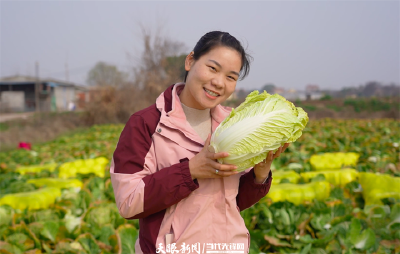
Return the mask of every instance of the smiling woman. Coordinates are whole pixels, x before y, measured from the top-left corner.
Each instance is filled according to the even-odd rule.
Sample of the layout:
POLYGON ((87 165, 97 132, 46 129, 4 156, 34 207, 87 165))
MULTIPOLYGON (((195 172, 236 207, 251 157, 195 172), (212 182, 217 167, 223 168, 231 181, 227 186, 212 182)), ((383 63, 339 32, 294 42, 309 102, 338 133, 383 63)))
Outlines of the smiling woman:
POLYGON ((216 31, 205 34, 185 60, 186 77, 185 82, 172 85, 158 97, 155 104, 132 115, 122 132, 112 159, 110 171, 117 206, 121 215, 128 219, 139 219, 140 230, 136 246, 136 253, 183 253, 190 247, 192 252, 207 251, 219 251, 235 249, 236 253, 248 253, 250 235, 239 212, 255 204, 268 193, 272 179, 270 168, 273 159, 277 157, 284 148, 280 148, 274 156, 271 152, 264 161, 245 171, 238 173, 236 165, 220 164, 216 160, 230 156, 225 152, 216 153, 209 151, 210 135, 229 114, 231 110, 220 105, 234 92, 237 80, 246 76, 249 71, 249 57, 235 37, 225 32, 216 31))
POLYGON ((234 92, 241 67, 241 56, 236 50, 223 46, 218 46, 196 60, 195 60, 193 52, 188 55, 185 62, 185 68, 189 73, 187 76, 186 84, 182 92, 179 97, 182 103, 189 107, 203 110, 209 108, 213 108, 217 105, 223 102, 234 92))

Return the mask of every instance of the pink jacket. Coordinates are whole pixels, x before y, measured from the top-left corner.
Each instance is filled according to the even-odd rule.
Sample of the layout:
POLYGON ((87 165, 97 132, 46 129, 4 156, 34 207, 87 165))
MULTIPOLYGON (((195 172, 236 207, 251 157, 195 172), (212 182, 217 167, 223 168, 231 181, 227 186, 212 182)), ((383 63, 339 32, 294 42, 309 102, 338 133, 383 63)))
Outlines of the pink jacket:
MULTIPOLYGON (((197 134, 187 121, 178 97, 184 86, 183 82, 171 86, 158 97, 155 104, 132 115, 123 130, 114 153, 110 170, 111 178, 117 206, 122 217, 129 219, 139 219, 139 236, 135 244, 136 253, 156 253, 156 248, 161 253, 166 253, 167 244, 174 244, 178 252, 183 245, 198 246, 203 253, 211 248, 218 246, 211 243, 231 245, 238 244, 243 251, 237 253, 247 253, 249 248, 250 236, 239 211, 249 208, 268 193, 272 179, 271 172, 265 184, 255 184, 253 169, 247 170, 241 174, 219 179, 198 179, 192 180, 189 168, 188 161, 198 153, 204 147, 204 142, 197 134)), ((219 105, 211 110, 213 131, 231 111, 219 105)))

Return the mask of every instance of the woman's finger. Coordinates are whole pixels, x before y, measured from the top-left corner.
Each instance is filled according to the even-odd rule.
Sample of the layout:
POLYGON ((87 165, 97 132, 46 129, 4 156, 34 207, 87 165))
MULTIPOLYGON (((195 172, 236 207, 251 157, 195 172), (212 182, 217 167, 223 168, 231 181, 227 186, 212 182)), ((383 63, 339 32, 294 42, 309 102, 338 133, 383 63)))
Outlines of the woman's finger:
POLYGON ((282 150, 282 146, 280 147, 279 148, 276 152, 273 157, 274 159, 278 157, 279 157, 280 154, 282 150))
POLYGON ((207 138, 204 144, 204 148, 202 149, 206 149, 210 152, 212 152, 213 148, 213 147, 210 146, 211 134, 208 134, 207 138))
POLYGON ((290 143, 285 143, 282 150, 282 153, 287 149, 290 143))
POLYGON ((213 169, 211 173, 215 176, 223 178, 221 177, 227 177, 238 173, 235 171, 224 171, 216 169, 213 169))
POLYGON ((216 159, 225 158, 229 156, 230 155, 226 152, 221 152, 217 153, 210 153, 208 157, 213 160, 218 160, 216 159))
POLYGON ((273 159, 273 155, 274 155, 273 151, 271 151, 268 153, 267 160, 268 161, 272 161, 273 159))
POLYGON ((211 165, 210 163, 211 168, 220 170, 221 171, 232 171, 237 169, 237 166, 235 165, 227 164, 223 164, 213 161, 212 161, 211 165))
POLYGON ((273 159, 273 151, 269 151, 267 154, 266 158, 260 163, 262 163, 267 164, 265 163, 270 163, 273 159))

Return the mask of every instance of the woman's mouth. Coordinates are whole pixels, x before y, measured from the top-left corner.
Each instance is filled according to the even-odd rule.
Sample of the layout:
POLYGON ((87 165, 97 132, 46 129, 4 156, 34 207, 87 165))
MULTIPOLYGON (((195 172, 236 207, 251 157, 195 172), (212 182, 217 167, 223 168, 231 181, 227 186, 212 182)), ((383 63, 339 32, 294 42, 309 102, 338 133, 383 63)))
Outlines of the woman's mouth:
POLYGON ((206 93, 207 96, 213 99, 219 96, 221 96, 217 93, 212 91, 205 88, 203 88, 206 93))

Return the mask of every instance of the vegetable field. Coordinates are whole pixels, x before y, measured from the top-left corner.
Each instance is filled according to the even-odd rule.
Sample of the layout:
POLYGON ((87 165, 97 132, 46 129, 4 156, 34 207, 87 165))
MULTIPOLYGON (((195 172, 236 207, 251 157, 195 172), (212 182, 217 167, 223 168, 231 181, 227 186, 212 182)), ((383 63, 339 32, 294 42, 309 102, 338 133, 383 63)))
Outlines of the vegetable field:
MULTIPOLYGON (((324 119, 309 122, 301 137, 286 150, 273 164, 273 183, 269 194, 254 206, 241 212, 251 236, 250 253, 400 253, 400 179, 399 138, 400 122, 388 119, 374 120, 342 120, 324 119)), ((0 154, 0 253, 134 253, 134 246, 139 226, 137 220, 127 221, 120 216, 116 207, 108 170, 109 164, 123 125, 103 125, 60 138, 48 143, 33 146, 31 151, 21 149, 0 154)))

